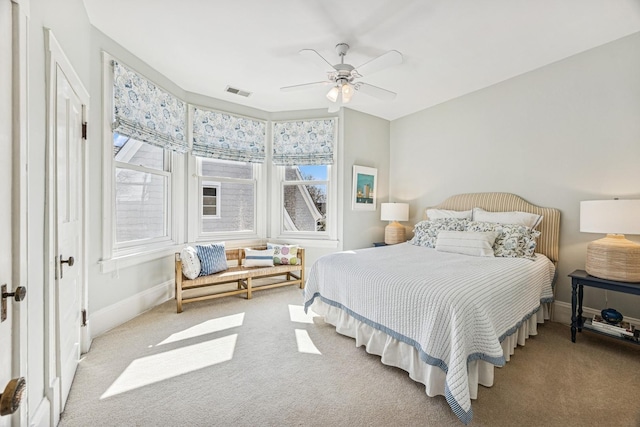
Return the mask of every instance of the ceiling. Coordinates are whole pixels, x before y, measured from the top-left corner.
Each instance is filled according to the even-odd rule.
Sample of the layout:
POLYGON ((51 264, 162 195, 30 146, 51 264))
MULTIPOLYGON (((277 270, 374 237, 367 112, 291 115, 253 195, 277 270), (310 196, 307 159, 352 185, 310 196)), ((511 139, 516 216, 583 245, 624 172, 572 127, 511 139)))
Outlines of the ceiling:
POLYGON ((392 120, 497 83, 589 49, 640 31, 640 0, 268 0, 179 0, 83 0, 91 23, 101 31, 185 90, 271 112, 330 107, 325 87, 293 92, 280 92, 280 87, 324 80, 327 73, 298 53, 302 49, 314 49, 333 64, 340 62, 334 48, 337 43, 345 42, 352 46, 344 60, 356 67, 392 49, 400 51, 404 57, 403 63, 364 77, 361 81, 398 93, 394 101, 382 101, 357 91, 348 106, 356 110, 392 120), (253 93, 247 98, 225 92, 228 85, 253 93))

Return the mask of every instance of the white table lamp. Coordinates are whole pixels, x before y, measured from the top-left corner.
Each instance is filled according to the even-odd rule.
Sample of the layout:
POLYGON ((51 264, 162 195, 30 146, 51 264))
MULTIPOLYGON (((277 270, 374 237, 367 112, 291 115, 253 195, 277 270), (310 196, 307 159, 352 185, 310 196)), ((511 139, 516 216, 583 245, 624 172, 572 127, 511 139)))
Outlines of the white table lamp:
POLYGON ((587 247, 586 272, 593 276, 605 279, 626 282, 640 282, 640 245, 625 238, 624 234, 640 234, 640 200, 597 200, 595 201, 581 201, 580 206, 580 231, 584 232, 608 234, 606 237, 589 243, 587 247))
POLYGON ((406 240, 406 235, 405 228, 397 221, 407 221, 409 217, 409 205, 406 203, 381 203, 381 220, 391 221, 390 224, 385 227, 385 244, 395 244, 403 242, 406 240))

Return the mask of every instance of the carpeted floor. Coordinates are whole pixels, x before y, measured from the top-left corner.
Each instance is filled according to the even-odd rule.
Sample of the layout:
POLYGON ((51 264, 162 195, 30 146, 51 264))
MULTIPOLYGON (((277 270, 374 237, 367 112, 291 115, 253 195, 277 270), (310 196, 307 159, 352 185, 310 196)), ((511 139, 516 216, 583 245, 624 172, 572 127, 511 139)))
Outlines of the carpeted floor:
MULTIPOLYGON (((339 335, 331 325, 302 315, 302 296, 299 288, 287 287, 255 293, 251 301, 238 297, 188 304, 182 314, 176 314, 174 301, 169 301, 95 339, 90 352, 81 361, 59 426, 418 426, 462 426, 442 396, 431 398, 424 393, 424 386, 411 380, 404 371, 381 364, 379 357, 368 354, 350 338, 339 335)), ((480 389, 478 399, 473 402, 474 418, 470 426, 640 426, 640 346, 588 333, 579 334, 576 344, 571 343, 569 327, 546 322, 524 347, 518 348, 506 367, 496 370, 494 387, 480 389)))

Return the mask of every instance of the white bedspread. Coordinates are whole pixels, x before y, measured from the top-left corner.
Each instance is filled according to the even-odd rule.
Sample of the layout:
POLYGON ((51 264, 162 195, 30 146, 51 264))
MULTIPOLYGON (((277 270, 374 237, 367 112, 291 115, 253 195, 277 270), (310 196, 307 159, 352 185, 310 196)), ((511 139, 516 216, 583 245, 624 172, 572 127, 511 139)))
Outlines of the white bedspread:
POLYGON ((442 369, 446 375, 445 397, 455 413, 465 424, 472 419, 467 363, 480 359, 501 367, 506 361, 500 343, 538 310, 543 302, 549 302, 553 299, 552 284, 555 265, 539 253, 535 259, 475 257, 442 252, 405 243, 397 245, 343 252, 327 255, 317 260, 310 270, 304 292, 306 309, 318 298, 330 305, 340 308, 356 319, 416 348, 424 362, 442 369))

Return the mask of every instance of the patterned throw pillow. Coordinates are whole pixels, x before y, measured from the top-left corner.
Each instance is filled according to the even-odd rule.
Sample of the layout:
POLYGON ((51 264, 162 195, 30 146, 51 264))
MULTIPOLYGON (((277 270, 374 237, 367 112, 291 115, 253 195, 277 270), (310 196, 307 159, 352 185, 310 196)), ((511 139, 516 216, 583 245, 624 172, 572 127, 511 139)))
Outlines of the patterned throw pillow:
POLYGON ((518 257, 531 259, 535 258, 536 239, 540 236, 540 231, 535 230, 523 225, 494 223, 471 221, 467 227, 467 231, 479 232, 496 231, 498 235, 493 246, 495 257, 518 257))
POLYGON ((256 250, 248 248, 245 248, 245 252, 244 267, 270 267, 274 266, 274 249, 256 250))
POLYGON ((189 279, 194 279, 200 275, 201 269, 201 264, 197 252, 195 248, 191 246, 186 246, 180 253, 180 259, 182 263, 182 271, 185 277, 189 279))
POLYGON ((465 231, 467 226, 470 221, 466 219, 454 218, 442 218, 444 219, 422 221, 416 224, 414 230, 414 236, 410 241, 411 244, 424 247, 435 248, 439 231, 465 231))
POLYGON ((199 275, 202 276, 208 275, 220 272, 228 269, 225 252, 225 246, 223 242, 206 245, 197 245, 196 249, 201 265, 201 271, 199 275))
POLYGON ((292 265, 296 265, 300 263, 300 261, 297 257, 298 245, 287 245, 271 243, 267 243, 267 249, 273 249, 274 253, 273 258, 274 264, 292 265))

